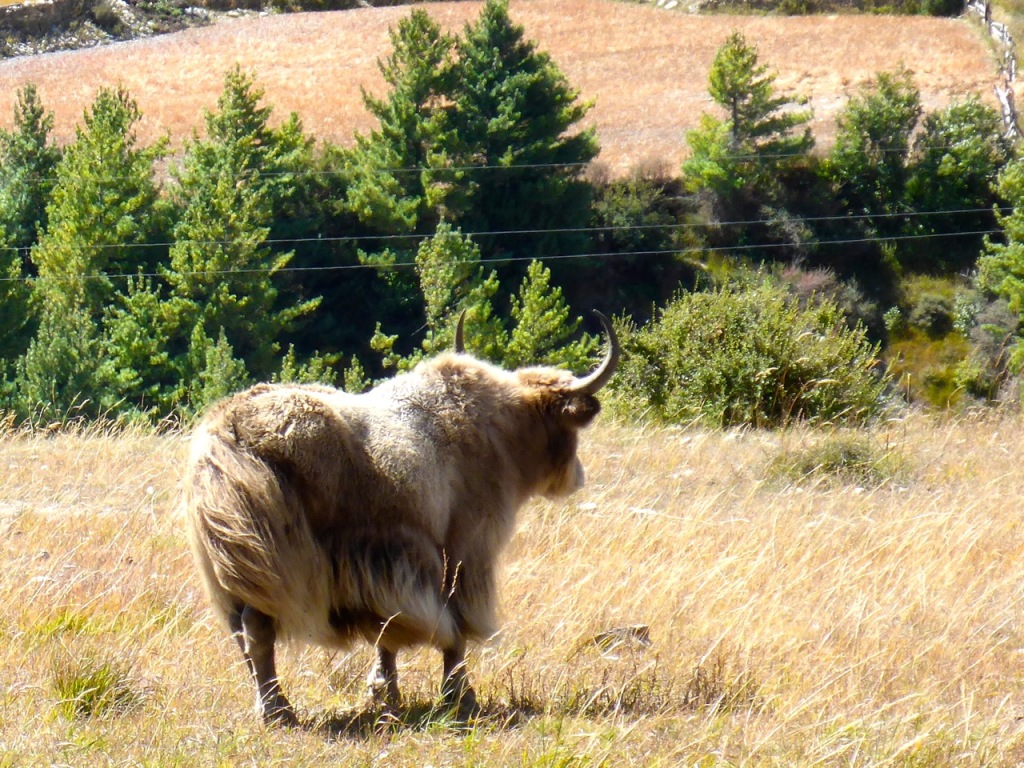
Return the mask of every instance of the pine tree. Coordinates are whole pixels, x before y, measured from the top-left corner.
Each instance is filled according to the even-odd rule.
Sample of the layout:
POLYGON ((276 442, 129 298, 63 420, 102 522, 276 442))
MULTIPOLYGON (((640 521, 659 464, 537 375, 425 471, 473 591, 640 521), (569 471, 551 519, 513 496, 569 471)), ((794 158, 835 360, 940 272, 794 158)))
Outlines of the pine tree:
MULTIPOLYGON (((473 245, 484 253, 564 254, 585 249, 590 239, 584 234, 589 217, 590 185, 583 180, 584 168, 598 153, 594 130, 578 126, 591 105, 578 102, 578 95, 549 57, 524 38, 523 29, 510 21, 506 2, 488 0, 477 21, 466 26, 462 37, 448 36, 426 13, 416 10, 391 33, 393 53, 378 65, 391 91, 382 99, 364 95, 368 110, 378 119, 378 129, 357 138, 356 147, 346 154, 346 210, 372 233, 389 236, 388 242, 367 246, 358 258, 379 268, 388 288, 376 311, 405 338, 417 328, 423 293, 412 271, 393 268, 417 260, 417 250, 392 235, 437 233, 445 223, 463 232, 474 232, 473 245)), ((377 349, 383 351, 389 338, 377 329, 377 349)), ((519 266, 505 270, 520 275, 519 266)))
POLYGON ((119 398, 105 380, 102 362, 108 347, 102 322, 107 307, 125 287, 126 276, 154 269, 161 252, 149 247, 160 227, 158 189, 153 178, 153 164, 163 147, 137 148, 134 127, 140 116, 136 103, 124 91, 101 89, 55 171, 55 187, 46 211, 47 223, 30 255, 39 275, 33 287, 32 304, 39 324, 37 333, 17 365, 16 404, 23 416, 60 416, 74 411, 96 416, 119 398))
POLYGON ((25 250, 25 268, 29 268, 27 250, 35 243, 39 232, 45 228, 46 220, 45 209, 55 182, 55 170, 61 156, 60 150, 48 142, 54 120, 53 115, 44 109, 35 86, 29 83, 18 94, 13 117, 13 128, 11 132, 0 131, 0 227, 6 230, 9 246, 25 250))
POLYGON ((760 63, 756 48, 748 44, 741 33, 733 32, 716 54, 709 73, 709 93, 714 101, 726 110, 732 147, 738 151, 754 150, 772 164, 809 151, 811 144, 809 128, 799 135, 791 135, 792 130, 806 124, 810 118, 809 112, 788 110, 794 99, 775 94, 775 74, 770 72, 768 65, 760 63))
MULTIPOLYGON (((399 336, 384 334, 379 323, 371 344, 372 348, 383 355, 385 368, 408 370, 423 358, 452 348, 454 332, 459 316, 465 313, 465 334, 467 350, 476 356, 493 361, 507 368, 541 364, 560 365, 580 372, 590 366, 598 340, 586 335, 577 341, 570 341, 582 321, 578 318, 572 320, 560 289, 551 286, 551 272, 538 261, 531 262, 518 295, 512 298, 511 318, 514 324, 510 331, 494 310, 493 300, 500 287, 495 271, 487 272, 481 264, 480 251, 471 238, 443 222, 433 237, 421 244, 416 257, 416 270, 425 309, 426 334, 418 348, 403 356, 393 348, 399 336)), ((345 379, 357 385, 356 371, 345 379)))
MULTIPOLYGON (((577 127, 591 105, 581 102, 556 65, 524 37, 523 28, 512 23, 505 0, 488 0, 476 22, 466 26, 462 37, 449 37, 424 11, 415 11, 391 32, 392 54, 378 65, 391 92, 383 99, 363 94, 367 108, 378 120, 379 128, 357 139, 356 146, 348 155, 347 207, 363 222, 382 232, 432 232, 441 220, 478 233, 517 229, 571 228, 575 221, 584 227, 589 205, 589 186, 582 180, 583 169, 598 153, 594 130, 577 127)), ((498 237, 487 238, 486 252, 496 247, 534 253, 557 240, 578 241, 580 236, 550 235, 516 240, 498 237)))
POLYGON ((12 360, 24 352, 33 332, 28 302, 31 288, 25 279, 34 275, 34 267, 28 257, 29 250, 35 244, 39 231, 45 227, 45 208, 54 183, 54 172, 61 152, 49 144, 49 136, 53 126, 53 116, 42 108, 35 85, 29 84, 19 92, 14 110, 13 131, 0 131, 0 309, 0 360, 12 360))
MULTIPOLYGON (((135 101, 125 91, 102 89, 84 116, 84 127, 76 128, 76 139, 66 150, 55 172, 55 186, 46 212, 47 224, 30 256, 41 278, 54 278, 43 282, 44 288, 77 294, 76 301, 83 302, 93 318, 97 319, 117 287, 109 275, 130 275, 139 271, 151 273, 162 257, 160 250, 150 246, 160 226, 157 202, 159 191, 153 176, 153 163, 162 153, 164 144, 138 149, 134 129, 141 116, 135 101)), ((47 300, 40 295, 36 305, 41 308, 47 300)))
POLYGON ((80 418, 94 418, 104 412, 97 398, 103 388, 96 368, 100 355, 99 328, 84 304, 65 300, 58 290, 51 294, 54 302, 42 316, 37 333, 26 352, 16 363, 14 406, 20 418, 34 422, 63 422, 80 418))
POLYGON ((518 295, 512 298, 511 318, 514 324, 503 357, 503 365, 510 368, 541 364, 560 366, 579 372, 589 369, 597 344, 597 338, 587 335, 576 341, 569 341, 581 325, 581 319, 570 320, 569 308, 564 299, 560 288, 551 286, 551 272, 540 261, 532 261, 529 266, 518 295))
MULTIPOLYGON (((285 197, 288 172, 294 170, 290 159, 306 145, 294 120, 276 132, 268 126, 271 108, 259 106, 263 95, 251 78, 236 68, 228 73, 217 111, 206 114, 207 138, 196 138, 186 146, 182 165, 173 172, 177 185, 174 194, 179 213, 173 236, 167 280, 175 315, 183 324, 175 334, 188 341, 189 351, 179 356, 182 379, 206 376, 205 369, 194 371, 193 366, 230 359, 243 361, 247 374, 263 380, 277 371, 281 336, 319 304, 318 298, 283 305, 274 277, 292 259, 292 252, 276 253, 266 243, 276 201, 285 197), (190 349, 195 342, 203 348, 190 349)), ((229 374, 217 375, 217 380, 237 381, 243 378, 231 363, 229 374)))
POLYGON ((436 164, 444 165, 443 139, 448 120, 453 41, 424 10, 415 10, 389 31, 393 52, 377 63, 389 91, 381 98, 362 91, 366 109, 377 119, 378 127, 367 134, 356 134, 354 148, 343 152, 346 185, 344 209, 367 234, 380 234, 388 238, 378 243, 364 238, 358 257, 361 263, 375 267, 382 281, 374 314, 390 325, 397 325, 404 336, 414 331, 416 321, 414 310, 419 300, 418 284, 411 270, 391 268, 396 264, 414 262, 418 238, 394 239, 394 234, 431 234, 440 220, 445 195, 455 189, 449 177, 436 181, 429 169, 436 164))
POLYGON ((709 92, 713 100, 725 110, 727 117, 723 120, 703 114, 699 126, 686 137, 692 151, 682 168, 685 183, 691 191, 707 188, 726 198, 745 191, 769 201, 777 199, 782 191, 778 181, 779 174, 805 160, 813 144, 808 124, 811 115, 808 111, 790 109, 794 103, 801 104, 804 100, 775 94, 775 77, 766 64, 760 63, 756 48, 748 43, 742 33, 734 32, 717 51, 709 73, 709 92), (802 125, 804 131, 795 133, 802 125))
POLYGON ((238 391, 249 385, 250 379, 244 362, 236 357, 223 328, 219 331, 216 342, 207 336, 202 326, 198 323, 193 329, 189 344, 189 356, 192 358, 186 368, 196 372, 195 377, 182 382, 185 389, 184 400, 188 402, 193 410, 201 410, 217 401, 238 391))
POLYGON ((448 129, 450 108, 445 97, 450 92, 453 75, 451 56, 454 42, 425 11, 416 10, 389 32, 393 51, 378 66, 390 90, 385 98, 375 97, 363 90, 365 108, 378 120, 378 128, 367 135, 357 134, 355 147, 346 156, 349 180, 346 205, 365 223, 382 231, 433 231, 443 199, 440 192, 428 194, 434 180, 428 168, 443 163, 445 134, 448 129))
POLYGON ((592 105, 582 101, 554 62, 525 37, 523 27, 510 21, 507 0, 487 0, 477 21, 467 25, 457 43, 458 74, 451 94, 454 130, 448 138, 448 155, 457 166, 473 166, 459 209, 450 211, 448 218, 469 232, 494 234, 475 236, 485 253, 505 252, 530 255, 563 254, 585 246, 586 239, 577 233, 564 233, 575 226, 584 227, 589 214, 590 188, 582 177, 587 164, 599 154, 594 129, 578 127, 592 105), (562 233, 538 232, 559 229, 562 233))
POLYGON ((30 336, 26 331, 29 321, 29 303, 30 289, 24 273, 20 249, 13 245, 13 239, 8 237, 6 231, 0 226, 0 373, 2 373, 3 361, 14 359, 23 352, 30 336))
POLYGON ((426 334, 418 348, 404 356, 393 349, 399 335, 384 335, 379 322, 370 347, 383 355, 383 367, 408 370, 424 357, 451 348, 456 321, 463 310, 467 312, 466 335, 472 338, 474 350, 485 358, 500 359, 507 341, 499 319, 494 317, 491 301, 499 286, 495 272, 486 273, 480 264, 480 250, 470 238, 443 222, 433 237, 422 241, 416 255, 416 272, 425 315, 426 334))
POLYGON ((97 374, 104 385, 99 400, 103 408, 153 420, 172 414, 182 397, 180 374, 173 361, 174 335, 181 322, 159 281, 146 276, 129 279, 125 290, 117 293, 111 303, 105 308, 102 321, 103 332, 101 361, 97 374))

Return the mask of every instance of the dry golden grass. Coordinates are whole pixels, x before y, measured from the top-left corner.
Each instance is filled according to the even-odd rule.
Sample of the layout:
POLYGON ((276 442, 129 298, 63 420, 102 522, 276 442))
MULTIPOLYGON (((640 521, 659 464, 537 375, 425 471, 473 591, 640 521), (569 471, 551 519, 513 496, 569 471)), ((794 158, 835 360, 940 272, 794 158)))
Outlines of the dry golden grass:
POLYGON ((721 432, 599 424, 584 442, 589 486, 563 506, 538 502, 525 510, 501 577, 506 629, 469 659, 487 718, 461 726, 429 712, 440 665, 436 653, 419 652, 400 659, 409 709, 390 727, 362 709, 362 682, 372 657, 367 648, 332 655, 320 650, 290 650, 283 657, 283 681, 311 727, 289 731, 264 729, 251 713, 251 688, 234 644, 212 622, 200 595, 174 505, 176 479, 186 445, 182 437, 93 431, 52 435, 0 434, 0 541, 0 766, 251 765, 1014 766, 1024 759, 1022 590, 1024 466, 1020 417, 991 415, 940 422, 916 416, 855 435, 900 469, 875 488, 830 481, 785 482, 768 471, 774 460, 833 437, 821 432, 721 432), (649 626, 649 646, 627 631, 617 647, 610 629, 649 626))
MULTIPOLYGON (((992 87, 999 80, 989 44, 976 20, 864 16, 810 17, 697 16, 614 0, 512 0, 511 15, 556 62, 585 99, 596 102, 588 120, 598 128, 603 163, 618 170, 659 160, 674 168, 685 152, 685 132, 696 125, 699 113, 713 110, 707 92, 707 75, 714 53, 731 31, 740 29, 778 75, 777 84, 781 92, 808 97, 815 114, 814 132, 821 144, 830 144, 837 113, 860 84, 902 62, 913 71, 926 108, 932 111, 970 92, 995 105, 992 87)), ((237 63, 255 72, 280 116, 296 110, 313 135, 347 145, 354 133, 374 126, 360 99, 361 86, 379 95, 385 89, 375 63, 389 52, 387 29, 410 12, 408 6, 230 20, 208 28, 95 49, 0 61, 0 126, 9 127, 16 90, 28 82, 36 82, 45 105, 56 113, 56 139, 67 143, 99 86, 123 85, 135 96, 144 114, 139 134, 146 144, 168 132, 177 143, 202 124, 202 109, 214 107, 226 70, 237 63)), ((479 13, 480 3, 433 3, 422 6, 446 27, 459 29, 479 13)))

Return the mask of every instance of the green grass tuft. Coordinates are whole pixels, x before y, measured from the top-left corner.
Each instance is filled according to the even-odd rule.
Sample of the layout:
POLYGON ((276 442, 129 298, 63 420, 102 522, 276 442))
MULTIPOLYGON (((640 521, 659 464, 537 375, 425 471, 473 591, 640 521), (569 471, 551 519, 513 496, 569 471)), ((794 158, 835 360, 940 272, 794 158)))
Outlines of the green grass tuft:
POLYGON ((904 475, 906 467, 902 457, 890 448, 877 445, 870 437, 863 434, 841 434, 830 435, 808 447, 795 450, 785 450, 770 461, 767 470, 770 478, 797 484, 807 482, 824 482, 870 487, 877 487, 887 482, 896 481, 904 475))
POLYGON ((52 688, 57 700, 56 711, 68 719, 101 716, 110 713, 122 713, 135 709, 141 704, 143 697, 132 681, 130 666, 122 662, 101 660, 87 657, 80 659, 64 657, 55 662, 52 674, 52 688))

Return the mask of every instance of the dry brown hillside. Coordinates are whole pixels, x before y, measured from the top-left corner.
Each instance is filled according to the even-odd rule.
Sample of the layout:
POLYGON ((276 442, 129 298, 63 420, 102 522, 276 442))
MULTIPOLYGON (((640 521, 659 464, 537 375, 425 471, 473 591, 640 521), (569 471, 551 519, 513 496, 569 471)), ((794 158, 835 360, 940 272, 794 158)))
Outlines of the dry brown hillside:
MULTIPOLYGON (((512 0, 511 15, 550 54, 585 98, 596 102, 589 119, 598 125, 603 161, 621 170, 638 162, 664 156, 674 165, 684 153, 684 135, 701 112, 713 109, 706 92, 707 71, 716 49, 734 28, 757 45, 762 60, 777 71, 779 90, 808 97, 815 113, 815 133, 821 143, 829 143, 837 112, 857 86, 902 62, 914 72, 927 109, 933 109, 972 91, 992 102, 997 69, 979 24, 967 19, 862 16, 808 17, 697 16, 611 0, 512 0)), ((123 85, 136 98, 144 114, 139 136, 145 143, 168 131, 176 143, 202 123, 203 108, 214 106, 226 70, 236 62, 254 71, 279 116, 295 110, 313 135, 346 144, 354 132, 372 127, 359 95, 361 86, 379 94, 384 87, 375 63, 389 51, 387 29, 410 11, 407 7, 235 19, 210 27, 99 48, 0 61, 0 125, 9 126, 16 88, 35 81, 46 106, 57 114, 56 140, 66 143, 100 85, 123 85)), ((443 24, 457 29, 479 12, 480 3, 437 3, 423 6, 443 24)))

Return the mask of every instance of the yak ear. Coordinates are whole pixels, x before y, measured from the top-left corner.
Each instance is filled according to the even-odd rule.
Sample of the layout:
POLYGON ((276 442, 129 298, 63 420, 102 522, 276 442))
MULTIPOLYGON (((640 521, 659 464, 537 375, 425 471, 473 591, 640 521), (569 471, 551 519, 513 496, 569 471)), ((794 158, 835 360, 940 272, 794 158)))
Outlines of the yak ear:
POLYGON ((575 428, 584 428, 597 416, 601 409, 599 401, 593 395, 578 395, 566 397, 561 405, 561 417, 575 428))

